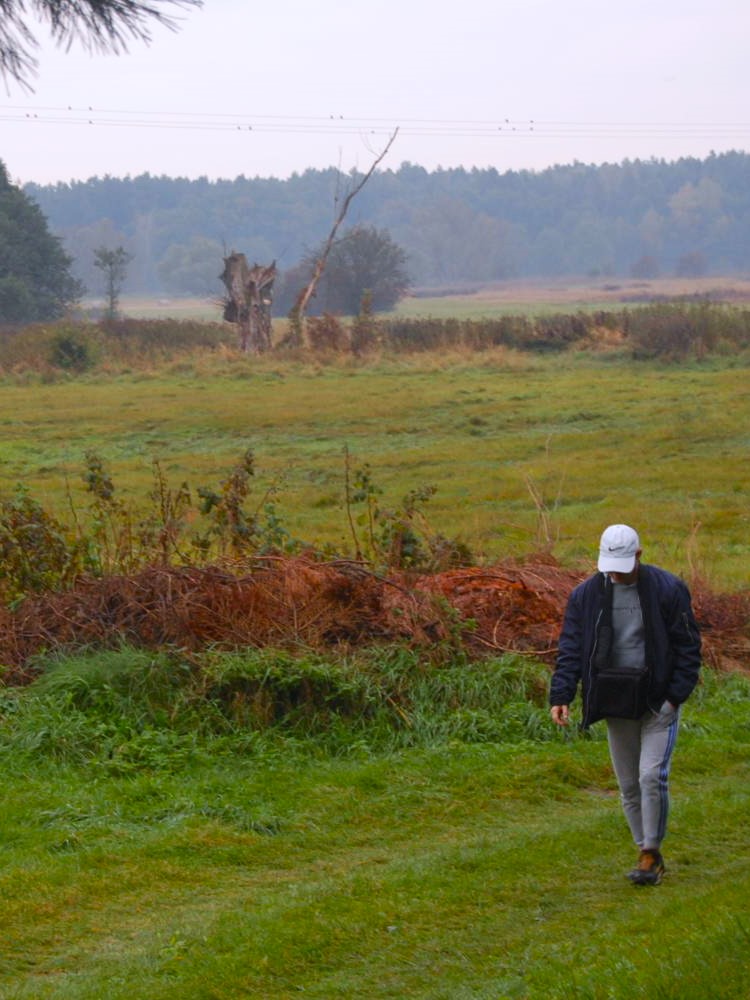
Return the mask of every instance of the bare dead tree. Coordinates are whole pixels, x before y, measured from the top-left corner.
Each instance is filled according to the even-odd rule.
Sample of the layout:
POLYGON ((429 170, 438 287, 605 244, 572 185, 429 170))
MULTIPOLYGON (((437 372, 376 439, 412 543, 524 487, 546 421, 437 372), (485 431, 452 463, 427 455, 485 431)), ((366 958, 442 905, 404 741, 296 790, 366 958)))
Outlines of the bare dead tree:
POLYGON ((219 277, 226 287, 228 295, 224 307, 224 320, 238 324, 240 336, 240 349, 244 352, 263 353, 271 348, 271 310, 273 287, 277 272, 275 261, 267 266, 255 264, 250 269, 245 254, 234 252, 224 259, 224 270, 219 277))
POLYGON ((367 172, 347 195, 343 201, 328 237, 314 266, 312 275, 308 283, 299 294, 290 315, 293 331, 300 339, 304 339, 304 317, 306 308, 315 291, 323 273, 339 228, 344 220, 350 205, 355 196, 360 192, 389 151, 399 131, 397 126, 383 150, 376 158, 367 172))

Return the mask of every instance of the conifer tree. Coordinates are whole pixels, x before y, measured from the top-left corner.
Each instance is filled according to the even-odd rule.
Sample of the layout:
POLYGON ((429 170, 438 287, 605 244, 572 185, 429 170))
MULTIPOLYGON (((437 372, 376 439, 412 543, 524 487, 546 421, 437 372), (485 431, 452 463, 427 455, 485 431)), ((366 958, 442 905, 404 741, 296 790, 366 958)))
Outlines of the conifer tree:
POLYGON ((11 79, 29 89, 29 78, 36 73, 37 61, 33 54, 38 42, 28 23, 29 10, 50 26, 53 37, 58 43, 69 47, 75 40, 91 49, 103 52, 121 53, 125 51, 130 40, 150 42, 150 25, 155 22, 174 31, 175 23, 164 11, 163 7, 201 7, 202 0, 82 0, 0 0, 0 74, 7 80, 11 79))
POLYGON ((0 323, 21 323, 54 319, 62 315, 68 307, 80 298, 84 289, 70 274, 71 258, 66 255, 58 238, 50 233, 46 219, 37 205, 9 180, 5 165, 0 161, 0 323))

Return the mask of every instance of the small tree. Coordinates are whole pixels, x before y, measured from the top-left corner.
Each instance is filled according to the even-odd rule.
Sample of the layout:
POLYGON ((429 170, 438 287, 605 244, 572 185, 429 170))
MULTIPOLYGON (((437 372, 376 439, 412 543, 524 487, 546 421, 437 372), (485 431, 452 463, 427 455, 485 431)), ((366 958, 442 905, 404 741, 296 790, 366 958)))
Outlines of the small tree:
POLYGON ((106 318, 111 321, 115 319, 117 315, 120 293, 127 274, 127 265, 134 258, 121 246, 120 246, 113 250, 101 247, 94 251, 94 265, 103 273, 105 280, 105 295, 107 302, 106 318))
MULTIPOLYGON (((392 240, 387 230, 379 230, 374 227, 358 225, 352 228, 333 244, 329 252, 326 270, 319 282, 318 309, 355 316, 359 313, 363 297, 367 292, 369 308, 375 312, 391 309, 410 287, 410 279, 406 269, 407 258, 402 248, 392 240)), ((303 262, 310 271, 321 252, 316 250, 303 262)))

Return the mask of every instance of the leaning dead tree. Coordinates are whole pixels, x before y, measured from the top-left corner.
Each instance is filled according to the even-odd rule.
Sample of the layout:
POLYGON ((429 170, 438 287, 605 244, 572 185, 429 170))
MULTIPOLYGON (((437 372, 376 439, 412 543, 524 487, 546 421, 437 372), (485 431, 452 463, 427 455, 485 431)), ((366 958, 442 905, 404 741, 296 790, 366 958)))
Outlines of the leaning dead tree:
POLYGON ((361 191, 380 163, 388 153, 399 131, 398 126, 390 137, 384 149, 377 157, 366 174, 361 179, 357 185, 349 192, 343 202, 327 239, 315 263, 311 277, 308 283, 299 294, 290 314, 290 321, 292 329, 292 335, 298 340, 302 340, 304 336, 304 317, 307 306, 314 294, 323 273, 339 228, 344 220, 350 205, 355 196, 361 191))
POLYGON ((266 267, 255 263, 251 269, 244 254, 233 251, 224 261, 224 269, 220 277, 227 290, 223 316, 226 321, 238 324, 240 348, 243 352, 262 353, 271 348, 271 310, 273 287, 277 273, 275 261, 266 267))

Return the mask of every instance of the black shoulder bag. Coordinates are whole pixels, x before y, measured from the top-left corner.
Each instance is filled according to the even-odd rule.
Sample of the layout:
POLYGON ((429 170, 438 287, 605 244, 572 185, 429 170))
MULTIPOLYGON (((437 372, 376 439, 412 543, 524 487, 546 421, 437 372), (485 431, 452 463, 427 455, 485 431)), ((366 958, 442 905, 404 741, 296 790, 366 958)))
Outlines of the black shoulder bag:
POLYGON ((646 666, 639 670, 614 668, 611 663, 611 656, 613 641, 612 610, 612 582, 605 578, 604 602, 600 617, 592 659, 590 713, 600 718, 638 719, 646 712, 649 676, 646 666))

